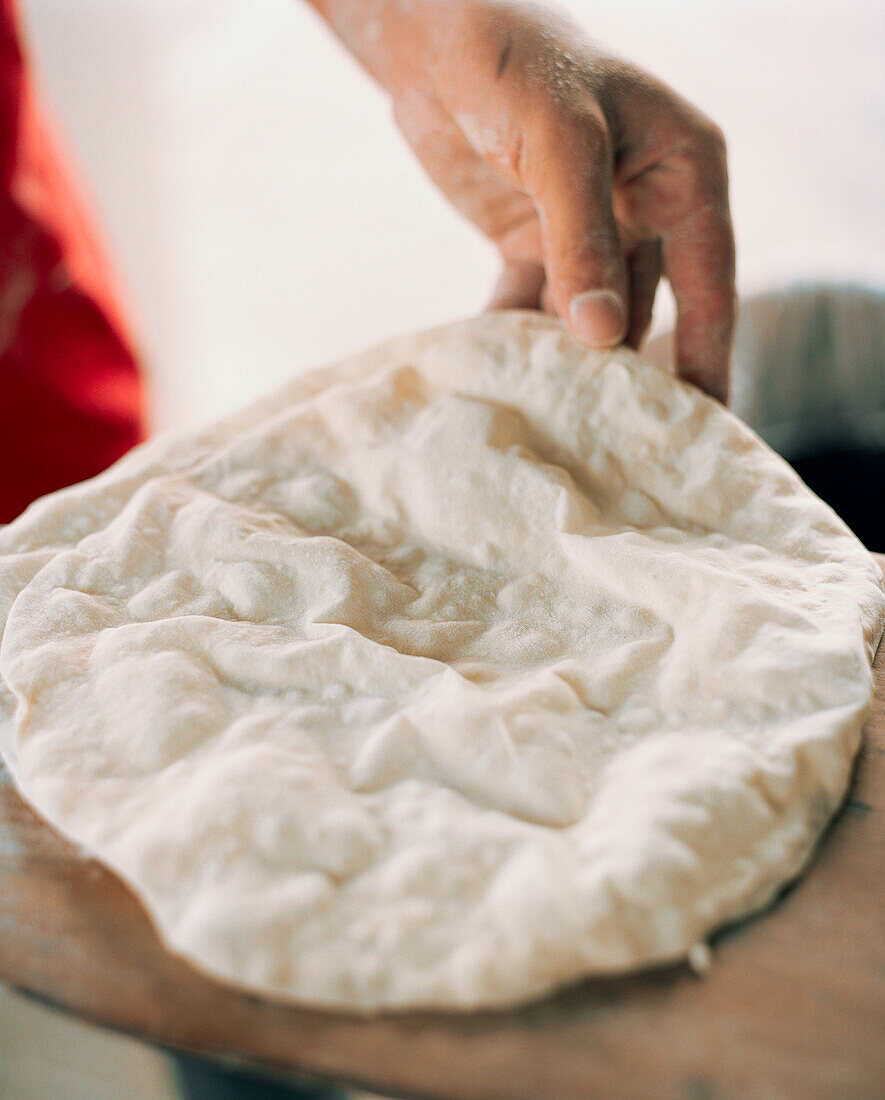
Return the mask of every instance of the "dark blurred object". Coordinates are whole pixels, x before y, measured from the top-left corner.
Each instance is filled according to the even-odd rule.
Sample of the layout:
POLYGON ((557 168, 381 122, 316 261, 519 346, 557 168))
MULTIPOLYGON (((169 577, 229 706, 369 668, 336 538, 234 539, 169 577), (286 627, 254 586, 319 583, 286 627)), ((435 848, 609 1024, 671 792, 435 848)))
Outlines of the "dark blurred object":
POLYGON ((885 299, 884 292, 855 284, 801 284, 760 294, 742 302, 733 361, 733 409, 794 466, 808 486, 832 506, 870 549, 885 548, 885 299))
POLYGON ((765 292, 741 301, 733 358, 732 409, 790 462, 808 455, 854 450, 885 451, 885 291, 853 284, 797 284, 784 289, 765 292))
POLYGON ((810 488, 836 511, 869 549, 880 552, 885 548, 885 448, 875 451, 866 449, 827 451, 791 460, 791 464, 810 488))

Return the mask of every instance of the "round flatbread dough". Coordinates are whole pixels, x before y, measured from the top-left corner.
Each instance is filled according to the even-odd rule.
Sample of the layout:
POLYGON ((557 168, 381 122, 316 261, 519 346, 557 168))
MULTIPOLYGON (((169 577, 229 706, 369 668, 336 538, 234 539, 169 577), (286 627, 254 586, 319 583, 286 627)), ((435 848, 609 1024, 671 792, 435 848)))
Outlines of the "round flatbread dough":
POLYGON ((169 947, 208 973, 260 993, 340 1008, 469 1007, 515 1003, 582 976, 679 958, 718 926, 761 906, 800 869, 844 793, 871 696, 870 661, 883 627, 884 598, 876 565, 852 534, 757 437, 720 406, 627 351, 587 353, 549 317, 498 313, 405 339, 301 378, 240 414, 186 439, 143 446, 102 477, 40 501, 0 535, 0 592, 8 615, 0 658, 6 700, 15 706, 2 746, 24 795, 51 821, 102 859, 137 891, 169 947))

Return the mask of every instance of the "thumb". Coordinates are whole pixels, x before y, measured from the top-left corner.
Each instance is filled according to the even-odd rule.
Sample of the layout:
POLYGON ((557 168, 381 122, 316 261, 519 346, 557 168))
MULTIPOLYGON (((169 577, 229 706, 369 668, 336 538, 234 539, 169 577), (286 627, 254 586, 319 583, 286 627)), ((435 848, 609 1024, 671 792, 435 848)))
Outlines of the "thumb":
POLYGON ((525 163, 531 166, 532 177, 527 182, 541 218, 545 262, 552 299, 558 312, 578 341, 589 347, 606 347, 618 344, 626 334, 629 313, 628 286, 625 259, 612 206, 612 159, 605 123, 587 116, 549 127, 533 141, 526 135, 525 163))

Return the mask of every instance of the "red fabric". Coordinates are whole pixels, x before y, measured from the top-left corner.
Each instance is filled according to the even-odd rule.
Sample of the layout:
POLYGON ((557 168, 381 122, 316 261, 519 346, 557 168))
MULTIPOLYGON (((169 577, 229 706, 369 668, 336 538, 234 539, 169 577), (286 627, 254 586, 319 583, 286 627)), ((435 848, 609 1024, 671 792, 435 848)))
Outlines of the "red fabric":
POLYGON ((37 496, 97 474, 143 438, 143 393, 137 366, 112 289, 112 283, 98 243, 70 177, 66 173, 35 100, 17 26, 14 0, 0 0, 0 522, 8 522, 37 496))

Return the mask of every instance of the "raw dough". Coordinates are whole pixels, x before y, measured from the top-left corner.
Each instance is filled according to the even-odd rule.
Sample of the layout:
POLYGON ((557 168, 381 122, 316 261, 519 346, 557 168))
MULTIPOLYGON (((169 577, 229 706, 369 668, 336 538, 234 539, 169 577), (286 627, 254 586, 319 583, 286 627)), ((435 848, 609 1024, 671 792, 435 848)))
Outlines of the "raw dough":
POLYGON ((116 870, 141 896, 166 944, 206 972, 261 993, 342 1008, 468 1007, 519 1002, 572 979, 682 957, 719 925, 761 906, 801 867, 844 793, 871 697, 870 663, 885 620, 879 571, 855 537, 753 433, 715 403, 628 352, 586 353, 553 320, 532 314, 496 314, 407 338, 298 379, 240 414, 186 439, 148 443, 97 479, 42 500, 0 534, 3 699, 16 709, 1 742, 20 789, 42 814, 116 870))

